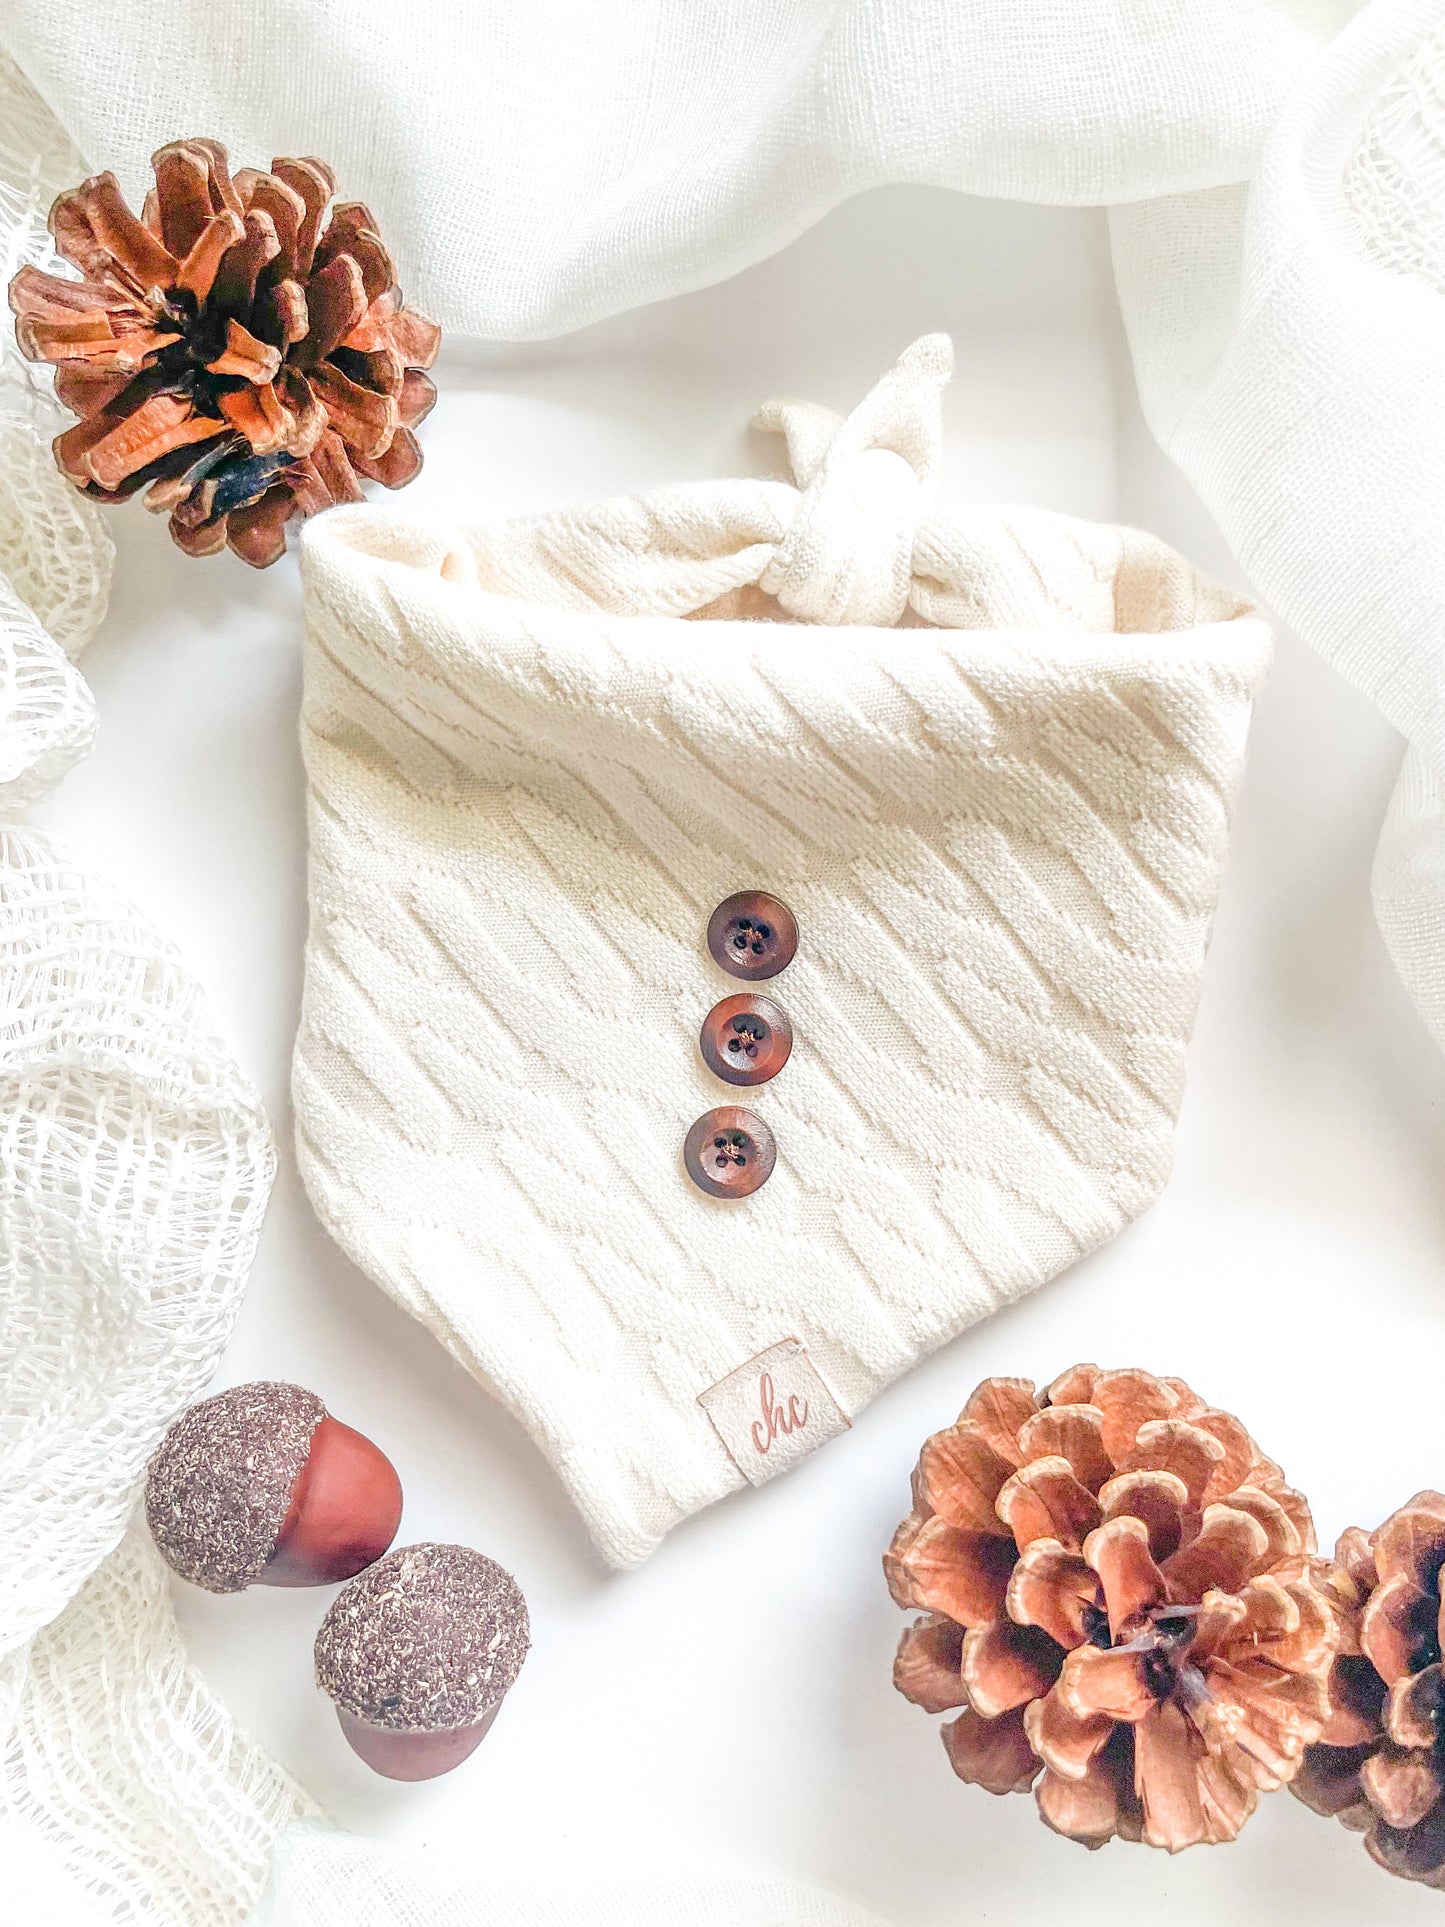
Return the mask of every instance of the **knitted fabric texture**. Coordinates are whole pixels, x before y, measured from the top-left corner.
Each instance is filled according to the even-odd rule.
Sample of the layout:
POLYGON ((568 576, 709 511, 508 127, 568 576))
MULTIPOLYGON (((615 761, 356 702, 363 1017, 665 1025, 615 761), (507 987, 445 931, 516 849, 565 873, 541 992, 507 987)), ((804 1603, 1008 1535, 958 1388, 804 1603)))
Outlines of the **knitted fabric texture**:
POLYGON ((634 1564, 679 1520, 744 1483, 698 1397, 769 1347, 794 1337, 849 1416, 921 1356, 1113 1236, 1163 1184, 1226 829, 1269 635, 1259 617, 1147 535, 1022 509, 924 509, 952 352, 942 336, 917 342, 845 422, 810 405, 771 404, 759 420, 785 434, 795 481, 705 483, 452 535, 368 508, 333 511, 307 532, 304 745, 309 778, 311 922, 294 1080, 300 1162, 317 1211, 343 1248, 504 1399, 556 1465, 609 1562, 634 1564), (703 934, 714 905, 745 888, 772 891, 798 914, 797 959, 767 987, 791 1016, 797 1043, 781 1077, 746 1094, 778 1138, 776 1174, 745 1202, 713 1201, 687 1182, 679 1151, 692 1120, 731 1097, 698 1057, 700 1018, 735 984, 710 961, 703 934))

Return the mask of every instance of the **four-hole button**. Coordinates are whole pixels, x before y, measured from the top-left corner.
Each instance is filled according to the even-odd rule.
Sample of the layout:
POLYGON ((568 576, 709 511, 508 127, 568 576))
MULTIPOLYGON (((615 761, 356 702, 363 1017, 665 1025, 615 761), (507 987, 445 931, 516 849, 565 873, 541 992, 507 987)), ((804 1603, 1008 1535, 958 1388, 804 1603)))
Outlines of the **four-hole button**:
MULTIPOLYGON (((771 999, 754 994, 735 994, 717 1003, 704 1021, 699 1040, 704 1063, 722 1080, 737 1087, 766 1083, 784 1067, 792 1050, 792 1028, 786 1013, 771 999)), ((754 1113, 734 1105, 711 1109, 692 1126, 684 1144, 684 1164, 690 1178, 704 1192, 715 1198, 740 1199, 758 1190, 772 1174, 777 1153, 771 1130, 754 1113)), ((792 912, 781 900, 763 891, 744 891, 730 896, 716 907, 707 925, 707 944, 714 961, 733 977, 753 983, 775 977, 793 961, 798 945, 798 925, 792 912)))
POLYGON ((792 1026, 779 1004, 757 994, 743 993, 724 998, 707 1015, 700 1034, 700 1050, 709 1070, 729 1084, 749 1087, 767 1082, 785 1066, 792 1048, 792 1026))
POLYGON ((735 1199, 753 1194, 772 1174, 776 1153, 773 1137, 766 1124, 751 1111, 735 1106, 723 1106, 709 1111, 692 1125, 684 1145, 684 1163, 691 1180, 703 1191, 716 1198, 735 1199))
POLYGON ((708 924, 707 939, 710 953, 722 969, 743 981, 761 981, 779 974, 792 961, 798 946, 798 927, 792 912, 780 900, 764 892, 750 891, 732 895, 717 906, 708 924))

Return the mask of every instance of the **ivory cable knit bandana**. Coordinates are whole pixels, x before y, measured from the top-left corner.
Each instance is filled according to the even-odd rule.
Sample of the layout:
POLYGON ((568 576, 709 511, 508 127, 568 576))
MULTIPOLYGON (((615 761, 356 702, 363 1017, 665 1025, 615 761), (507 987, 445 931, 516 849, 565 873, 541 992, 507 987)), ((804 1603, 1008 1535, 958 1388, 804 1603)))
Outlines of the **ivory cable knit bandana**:
POLYGON ((307 531, 304 744, 309 779, 311 919, 295 1077, 299 1154, 311 1198, 334 1237, 518 1414, 566 1482, 610 1562, 636 1563, 682 1518, 765 1472, 750 1449, 793 1462, 929 1350, 1066 1266, 1137 1216, 1162 1185, 1251 702, 1269 655, 1263 621, 1148 535, 1036 511, 965 506, 926 511, 951 348, 928 336, 844 420, 805 404, 771 404, 758 419, 784 433, 796 482, 716 481, 454 533, 368 507, 329 512, 307 531), (715 905, 742 890, 773 892, 797 913, 797 957, 765 989, 792 1019, 794 1052, 775 1080, 742 1092, 718 1082, 698 1054, 702 1017, 739 984, 711 961, 704 935, 715 905), (682 1142, 700 1113, 741 1099, 769 1124, 778 1144, 773 1177, 746 1200, 708 1198, 683 1173, 682 1142))

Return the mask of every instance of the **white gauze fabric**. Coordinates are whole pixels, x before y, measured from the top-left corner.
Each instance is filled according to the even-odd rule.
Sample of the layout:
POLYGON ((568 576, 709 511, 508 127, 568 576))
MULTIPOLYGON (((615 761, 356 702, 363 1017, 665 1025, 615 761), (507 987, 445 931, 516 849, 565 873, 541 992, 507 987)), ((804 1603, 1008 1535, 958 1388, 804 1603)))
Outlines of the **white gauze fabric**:
POLYGON ((249 0, 243 13, 207 0, 111 0, 100 19, 84 0, 6 0, 0 35, 95 167, 111 167, 138 194, 149 184, 148 154, 171 138, 202 132, 228 141, 238 162, 262 164, 273 154, 320 153, 335 167, 344 192, 374 207, 407 289, 447 326, 502 340, 560 334, 608 314, 714 281, 775 250, 849 195, 885 182, 924 181, 985 195, 1092 206, 1246 179, 1272 118, 1305 60, 1355 13, 1359 0, 827 0, 732 0, 724 7, 679 0, 528 0, 438 0, 399 9, 392 0, 249 0))
MULTIPOLYGON (((0 818, 36 801, 91 745, 95 723, 93 701, 72 660, 92 637, 104 615, 113 551, 98 508, 79 495, 57 471, 49 441, 69 419, 21 356, 7 313, 0 327, 0 818)), ((0 275, 6 283, 26 261, 51 269, 56 263, 45 222, 56 194, 76 180, 79 158, 44 104, 0 51, 0 275)))
POLYGON ((240 32, 206 0, 114 0, 101 19, 81 0, 8 0, 0 43, 8 45, 93 165, 113 167, 139 193, 149 150, 184 131, 218 132, 249 160, 290 151, 324 151, 380 216, 410 293, 452 327, 495 338, 535 338, 722 278, 779 247, 848 195, 881 182, 921 181, 1039 202, 1112 205, 1119 282, 1141 393, 1153 429, 1217 516, 1260 593, 1381 708, 1412 745, 1379 846, 1374 899, 1391 954, 1438 1041, 1445 1040, 1445 701, 1437 666, 1445 623, 1445 380, 1445 4, 1440 0, 995 0, 742 0, 722 9, 655 0, 622 8, 546 0, 522 9, 452 0, 401 12, 384 0, 252 0, 240 32))
MULTIPOLYGON (((178 1641, 165 1571, 144 1532, 126 1531, 145 1461, 168 1423, 210 1380, 233 1322, 273 1176, 274 1150, 255 1094, 210 1026, 197 984, 147 921, 50 838, 14 823, 0 829, 0 1542, 0 1835, 5 1919, 79 1927, 119 1921, 169 1927, 240 1927, 262 1886, 272 1835, 310 1806, 279 1770, 246 1742, 187 1662, 178 1641)), ((90 745, 95 708, 73 662, 104 615, 113 554, 98 512, 58 476, 48 444, 63 417, 18 355, 9 328, 0 330, 0 818, 35 802, 90 745)), ((81 164, 43 104, 0 56, 0 269, 51 260, 44 214, 81 164)))
POLYGON ((17 1921, 52 1918, 50 1896, 64 1890, 80 1913, 165 1927, 224 1927, 244 1920, 260 1888, 274 1831, 310 1807, 284 1775, 245 1741, 183 1658, 163 1567, 142 1526, 127 1531, 145 1462, 168 1423, 207 1386, 234 1321, 273 1175, 272 1142, 255 1094, 211 1030, 195 981, 134 909, 75 864, 51 839, 19 826, 0 831, 0 1535, 7 1552, 0 1584, 0 1824, 12 1839, 5 1887, 17 1921))
POLYGON ((116 1552, 91 1577, 71 1605, 21 1653, 0 1664, 0 1713, 6 1743, 0 1755, 0 1850, 6 1853, 5 1920, 17 1923, 113 1923, 139 1927, 237 1927, 250 1919, 269 1870, 270 1845, 281 1828, 316 1810, 282 1771, 245 1736, 187 1658, 176 1628, 168 1574, 139 1517, 116 1552))
POLYGON ((1203 493, 1254 584, 1278 613, 1377 704, 1410 745, 1377 851, 1373 889, 1379 922, 1402 978, 1438 1041, 1445 1046, 1445 7, 1440 0, 1394 0, 1370 7, 1312 67, 1274 126, 1252 186, 1118 210, 1111 216, 1118 278, 1146 412, 1156 436, 1203 493))
POLYGON ((678 1520, 744 1482, 698 1397, 778 1342, 796 1338, 847 1417, 927 1351, 1111 1237, 1163 1183, 1231 802, 1269 638, 1260 618, 1147 535, 1023 509, 927 508, 950 345, 938 335, 918 342, 844 423, 819 407, 773 404, 758 419, 786 434, 794 482, 712 482, 453 534, 371 507, 331 512, 307 530, 304 748, 309 777, 311 919, 294 1082, 301 1170, 321 1218, 346 1250, 499 1394, 557 1466, 610 1562, 633 1564, 678 1520), (743 889, 769 890, 793 907, 803 931, 795 962, 765 988, 789 1013, 799 1040, 781 1077, 749 1092, 721 1085, 699 1061, 698 1026, 713 1002, 740 986, 710 961, 703 932, 717 902, 743 889), (751 1105, 777 1133, 778 1170, 744 1202, 705 1198, 684 1176, 679 1150, 694 1118, 732 1100, 751 1105))
POLYGON ((207 1384, 231 1329, 275 1168, 269 1130, 255 1093, 210 1031, 196 982, 132 907, 78 867, 52 839, 18 827, 0 832, 0 1290, 4 1326, 0 1537, 8 1548, 0 1583, 0 1628, 7 1648, 19 1645, 55 1616, 121 1535, 147 1458, 165 1427, 207 1384))
MULTIPOLYGON (((216 131, 247 161, 286 151, 324 151, 379 213, 410 292, 455 328, 529 338, 722 277, 784 243, 851 191, 902 179, 1057 202, 1159 202, 1112 217, 1122 293, 1145 404, 1156 432, 1217 512, 1257 585, 1412 738, 1411 754, 1382 841, 1375 890, 1386 932, 1416 999, 1445 1036, 1445 836, 1441 829, 1440 692, 1431 671, 1441 631, 1441 384, 1445 57, 1439 0, 1131 0, 953 5, 951 0, 741 0, 725 10, 660 1, 621 9, 554 0, 519 9, 449 0, 402 12, 377 0, 257 0, 238 22, 201 0, 114 0, 102 15, 74 0, 6 0, 0 33, 93 168, 115 165, 129 190, 143 188, 149 149, 180 132, 216 131)), ((89 731, 88 701, 61 648, 20 656, 9 636, 38 606, 0 598, 0 798, 48 740, 60 744, 48 781, 89 731)), ((10 246, 12 210, 43 214, 62 137, 0 102, 0 139, 23 163, 0 187, 0 230, 10 246)), ((12 585, 34 538, 9 534, 5 490, 16 470, 8 441, 0 475, 5 574, 12 585)), ((62 490, 42 512, 83 515, 96 584, 108 571, 98 519, 62 490)), ((0 409, 16 401, 13 360, 0 369, 0 409)), ((25 471, 51 483, 45 450, 25 471)), ((70 1920, 53 1888, 44 1916, 70 1920)))
POLYGON ((704 1885, 693 1868, 672 1870, 666 1842, 648 1841, 649 1872, 626 1881, 568 1878, 560 1868, 531 1868, 524 1877, 479 1876, 467 1856, 358 1840, 312 1823, 301 1823, 281 1833, 275 1848, 272 1884, 252 1927, 885 1927, 878 1918, 818 1890, 756 1872, 716 1872, 704 1885))

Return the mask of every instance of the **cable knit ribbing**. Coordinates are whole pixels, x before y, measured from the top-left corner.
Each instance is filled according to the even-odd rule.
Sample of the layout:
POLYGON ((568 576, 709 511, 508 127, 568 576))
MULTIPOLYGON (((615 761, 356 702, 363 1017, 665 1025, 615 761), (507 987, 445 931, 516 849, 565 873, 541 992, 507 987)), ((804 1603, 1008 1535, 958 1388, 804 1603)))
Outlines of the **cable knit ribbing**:
POLYGON ((1252 694, 1268 660, 1264 624, 1148 536, 1024 510, 922 511, 947 344, 930 337, 842 425, 796 405, 764 412, 788 433, 800 482, 705 484, 450 536, 371 509, 334 511, 308 532, 304 743, 310 782, 311 924, 295 1086, 301 1166, 321 1217, 345 1248, 505 1399, 558 1467, 610 1561, 633 1564, 679 1519, 743 1483, 697 1397, 758 1352, 796 1336, 850 1415, 917 1357, 1090 1250, 1138 1213, 1162 1184, 1252 694), (696 1052, 700 1017, 730 985, 702 939, 713 905, 740 887, 773 891, 797 911, 803 940, 778 989, 799 1039, 785 1073, 751 1096, 779 1139, 774 1178, 744 1204, 708 1200, 681 1173, 679 1150, 691 1120, 723 1098, 696 1052), (728 620, 731 609, 781 606, 848 625, 728 620), (904 628, 896 581, 901 528, 908 530, 904 628))

